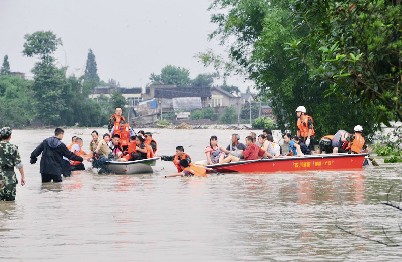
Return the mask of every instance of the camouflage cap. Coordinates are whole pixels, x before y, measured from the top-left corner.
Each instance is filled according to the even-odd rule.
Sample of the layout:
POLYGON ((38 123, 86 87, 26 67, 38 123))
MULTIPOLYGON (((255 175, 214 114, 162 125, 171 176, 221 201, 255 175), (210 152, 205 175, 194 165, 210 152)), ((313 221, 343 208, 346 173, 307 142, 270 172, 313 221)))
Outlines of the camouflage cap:
POLYGON ((4 127, 2 128, 1 128, 0 132, 0 136, 3 137, 9 137, 12 133, 12 131, 10 127, 4 127))

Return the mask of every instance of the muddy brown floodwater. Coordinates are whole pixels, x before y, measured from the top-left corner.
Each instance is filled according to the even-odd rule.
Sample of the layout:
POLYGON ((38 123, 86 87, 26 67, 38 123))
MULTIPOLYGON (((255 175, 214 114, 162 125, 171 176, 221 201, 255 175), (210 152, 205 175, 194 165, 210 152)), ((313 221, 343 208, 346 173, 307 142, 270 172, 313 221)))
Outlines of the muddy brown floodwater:
MULTIPOLYGON (((164 179, 164 175, 176 172, 172 163, 157 161, 154 174, 134 176, 126 175, 100 175, 90 170, 76 174, 58 184, 41 184, 39 170, 39 162, 35 165, 29 165, 29 153, 45 138, 52 135, 52 130, 15 130, 11 141, 19 146, 25 167, 27 184, 23 187, 17 186, 17 200, 13 203, 0 202, 0 261, 240 261, 385 261, 402 259, 402 248, 390 245, 402 245, 402 211, 382 204, 390 187, 394 186, 388 198, 399 205, 401 186, 402 164, 382 164, 378 167, 368 166, 359 171, 290 173, 262 175, 230 174, 218 176, 164 179), (370 239, 354 236, 343 231, 338 227, 370 239)), ((213 130, 184 130, 152 129, 159 146, 158 155, 173 154, 177 145, 183 145, 194 161, 204 159, 203 149, 208 144, 210 135, 217 135, 220 143, 226 146, 229 142, 231 133, 238 132, 243 140, 249 131, 213 130)), ((84 138, 84 149, 88 149, 92 129, 77 129, 67 128, 63 142, 68 143, 73 133, 84 138)), ((100 134, 107 130, 98 128, 100 134)))

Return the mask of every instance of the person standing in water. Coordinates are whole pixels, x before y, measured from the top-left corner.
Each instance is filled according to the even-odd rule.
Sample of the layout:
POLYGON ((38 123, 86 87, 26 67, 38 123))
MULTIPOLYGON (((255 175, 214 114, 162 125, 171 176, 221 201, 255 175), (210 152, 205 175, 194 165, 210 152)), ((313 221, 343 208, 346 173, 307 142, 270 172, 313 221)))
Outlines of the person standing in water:
POLYGON ((74 154, 74 153, 68 150, 65 144, 61 141, 64 136, 64 130, 60 128, 56 128, 54 132, 55 135, 46 139, 41 142, 31 154, 30 159, 30 164, 35 164, 37 161, 37 157, 42 154, 40 165, 40 171, 42 178, 42 183, 49 182, 62 182, 62 170, 63 156, 71 160, 82 162, 83 158, 74 154))
POLYGON ((18 183, 17 177, 14 171, 14 167, 17 167, 20 173, 21 179, 21 185, 24 186, 25 184, 25 178, 24 171, 19 152, 17 146, 10 143, 12 131, 10 127, 3 127, 0 131, 0 180, 2 180, 0 184, 0 200, 9 201, 14 201, 16 194, 16 186, 18 183))

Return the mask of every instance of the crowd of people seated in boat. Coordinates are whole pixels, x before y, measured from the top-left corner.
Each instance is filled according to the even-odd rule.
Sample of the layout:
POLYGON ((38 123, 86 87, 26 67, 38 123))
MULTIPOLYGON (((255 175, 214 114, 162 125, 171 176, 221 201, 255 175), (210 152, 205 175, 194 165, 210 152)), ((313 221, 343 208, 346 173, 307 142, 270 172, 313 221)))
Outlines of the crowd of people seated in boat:
MULTIPOLYGON (((312 118, 305 114, 305 108, 301 106, 296 109, 298 120, 297 124, 298 130, 295 136, 291 135, 290 132, 285 132, 282 137, 285 146, 280 146, 279 141, 275 141, 271 129, 264 129, 261 134, 257 136, 255 132, 251 132, 245 138, 242 144, 239 134, 232 134, 230 143, 225 147, 218 146, 218 140, 217 136, 211 136, 209 142, 204 151, 206 156, 206 165, 235 162, 243 160, 251 160, 275 158, 282 156, 298 156, 309 155, 314 152, 312 146, 315 133, 312 118)), ((116 161, 131 161, 152 158, 156 156, 157 148, 157 144, 152 135, 152 133, 141 130, 135 133, 123 116, 121 108, 116 108, 115 112, 110 118, 108 127, 109 133, 104 133, 101 140, 97 131, 95 130, 91 133, 92 139, 90 143, 90 152, 87 154, 82 148, 83 142, 81 138, 74 136, 70 145, 68 145, 68 149, 77 155, 88 159, 92 159, 94 167, 104 167, 104 163, 111 160, 116 161)), ((319 143, 319 153, 340 153, 347 152, 360 153, 363 149, 365 141, 362 135, 363 128, 359 125, 355 126, 353 136, 344 130, 340 130, 334 135, 323 136, 319 143)), ((177 146, 175 155, 171 156, 160 156, 163 161, 172 161, 176 167, 178 172, 183 172, 183 166, 179 164, 184 162, 185 159, 191 165, 191 157, 184 150, 183 146, 177 146)), ((71 170, 85 170, 84 165, 80 162, 70 161, 71 170)))

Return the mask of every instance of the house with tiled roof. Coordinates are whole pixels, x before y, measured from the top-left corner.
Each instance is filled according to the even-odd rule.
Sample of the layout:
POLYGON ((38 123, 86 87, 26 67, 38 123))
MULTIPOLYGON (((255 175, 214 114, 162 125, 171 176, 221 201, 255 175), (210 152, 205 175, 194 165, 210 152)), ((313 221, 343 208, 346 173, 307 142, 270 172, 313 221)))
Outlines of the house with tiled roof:
POLYGON ((234 106, 238 105, 241 101, 240 102, 240 97, 239 95, 230 93, 219 87, 211 87, 211 93, 210 106, 213 107, 225 107, 234 106))

